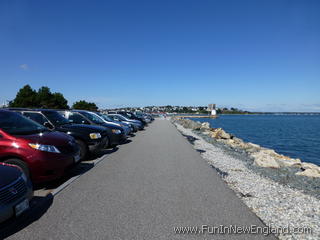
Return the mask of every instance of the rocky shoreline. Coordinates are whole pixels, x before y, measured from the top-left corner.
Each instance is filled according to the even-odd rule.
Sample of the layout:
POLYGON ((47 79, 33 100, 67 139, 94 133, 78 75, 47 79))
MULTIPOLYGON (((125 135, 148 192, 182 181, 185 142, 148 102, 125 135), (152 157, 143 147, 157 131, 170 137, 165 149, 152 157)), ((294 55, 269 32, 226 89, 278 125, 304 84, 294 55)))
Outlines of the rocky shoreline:
POLYGON ((278 227, 311 227, 313 234, 280 234, 278 238, 285 239, 320 239, 320 167, 314 164, 302 162, 300 159, 293 159, 277 153, 271 149, 265 148, 253 143, 248 143, 226 132, 220 128, 211 128, 208 122, 202 123, 180 118, 171 118, 172 121, 182 133, 192 140, 194 146, 209 163, 221 176, 226 182, 251 209, 268 225, 272 225, 278 227))

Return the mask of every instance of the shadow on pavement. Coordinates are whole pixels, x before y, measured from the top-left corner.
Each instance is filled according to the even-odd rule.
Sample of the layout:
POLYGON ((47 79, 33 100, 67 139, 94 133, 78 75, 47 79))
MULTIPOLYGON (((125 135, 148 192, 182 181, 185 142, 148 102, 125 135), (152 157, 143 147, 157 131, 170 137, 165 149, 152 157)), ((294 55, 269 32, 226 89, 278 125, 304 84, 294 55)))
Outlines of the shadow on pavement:
POLYGON ((102 150, 98 153, 94 154, 92 154, 88 157, 86 161, 83 161, 79 163, 75 166, 67 170, 65 175, 61 178, 51 182, 48 182, 41 184, 34 185, 34 190, 41 190, 39 189, 45 190, 54 189, 58 187, 62 184, 70 179, 75 176, 84 174, 84 173, 88 171, 94 167, 94 162, 92 161, 103 156, 107 154, 111 154, 119 149, 116 147, 112 149, 106 149, 102 150))
POLYGON ((196 149, 197 152, 202 153, 207 152, 204 150, 200 149, 196 149))
POLYGON ((127 139, 127 140, 121 143, 121 145, 127 144, 133 141, 129 139, 127 139))
POLYGON ((58 187, 62 184, 67 181, 71 178, 78 175, 82 174, 88 171, 92 168, 94 167, 94 163, 86 162, 81 162, 74 167, 66 171, 66 174, 61 178, 51 182, 47 182, 42 184, 38 184, 34 185, 34 190, 38 190, 41 189, 45 190, 50 189, 54 189, 58 187))
MULTIPOLYGON (((99 153, 92 154, 88 157, 87 161, 92 161, 103 156, 107 154, 110 154, 115 152, 119 150, 119 148, 117 147, 115 147, 111 149, 104 149, 98 152, 99 153)), ((84 162, 86 162, 85 160, 84 162)))
POLYGON ((3 239, 12 235, 20 231, 34 222, 41 218, 47 211, 52 204, 54 198, 52 194, 48 194, 47 196, 43 197, 33 197, 31 201, 30 202, 30 209, 28 210, 19 217, 10 219, 4 223, 0 224, 0 239, 3 239))
MULTIPOLYGON (((58 187, 73 177, 79 175, 83 174, 95 166, 93 160, 94 160, 103 156, 117 151, 120 148, 116 147, 112 149, 105 149, 95 154, 91 154, 86 161, 81 162, 72 168, 67 170, 65 176, 55 181, 34 185, 34 191, 40 190, 44 192, 46 196, 34 196, 30 202, 30 209, 17 218, 12 218, 3 223, 0 224, 0 239, 6 238, 20 231, 42 217, 53 203, 54 196, 50 192, 58 187)), ((130 139, 127 143, 131 142, 130 139)))
POLYGON ((186 137, 189 142, 194 145, 194 141, 199 140, 199 139, 189 135, 181 134, 185 137, 186 137))
POLYGON ((219 175, 223 178, 227 177, 229 174, 227 172, 223 171, 220 169, 212 165, 210 165, 212 168, 216 170, 219 175))

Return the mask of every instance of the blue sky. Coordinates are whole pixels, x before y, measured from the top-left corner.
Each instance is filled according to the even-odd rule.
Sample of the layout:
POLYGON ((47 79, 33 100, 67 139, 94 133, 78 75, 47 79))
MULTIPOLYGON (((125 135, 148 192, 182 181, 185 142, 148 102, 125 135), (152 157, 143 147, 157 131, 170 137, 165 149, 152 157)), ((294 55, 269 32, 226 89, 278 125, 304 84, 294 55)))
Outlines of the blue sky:
POLYGON ((49 86, 53 92, 62 92, 71 105, 76 100, 83 99, 96 102, 101 108, 129 106, 164 105, 205 105, 216 102, 218 106, 233 106, 249 110, 272 111, 320 111, 320 0, 270 0, 266 1, 192 0, 110 0, 106 1, 56 0, 1 0, 0 5, 0 103, 13 99, 19 88, 28 83, 36 89, 42 86, 49 86))

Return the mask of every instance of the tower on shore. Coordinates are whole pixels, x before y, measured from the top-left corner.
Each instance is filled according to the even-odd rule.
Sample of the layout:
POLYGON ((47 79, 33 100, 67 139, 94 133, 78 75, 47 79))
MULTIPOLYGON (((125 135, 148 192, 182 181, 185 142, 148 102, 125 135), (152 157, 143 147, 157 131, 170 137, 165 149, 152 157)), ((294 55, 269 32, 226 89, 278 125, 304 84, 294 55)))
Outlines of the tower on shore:
POLYGON ((216 114, 216 104, 208 104, 208 113, 209 111, 211 116, 216 116, 217 112, 216 114))

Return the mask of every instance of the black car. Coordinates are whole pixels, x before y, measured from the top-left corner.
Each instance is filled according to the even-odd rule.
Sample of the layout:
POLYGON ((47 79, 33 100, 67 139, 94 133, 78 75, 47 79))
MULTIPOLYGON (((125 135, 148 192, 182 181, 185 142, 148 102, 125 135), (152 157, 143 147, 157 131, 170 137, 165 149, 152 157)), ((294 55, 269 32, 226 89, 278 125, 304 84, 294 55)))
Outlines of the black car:
POLYGON ((73 137, 74 137, 80 148, 80 159, 83 160, 86 158, 88 152, 96 152, 108 146, 109 144, 109 134, 105 128, 97 126, 89 126, 85 124, 76 124, 70 123, 70 121, 63 117, 60 113, 55 110, 41 109, 11 109, 16 111, 48 128, 48 129, 62 132, 66 133, 73 137))
POLYGON ((142 122, 144 126, 147 126, 147 124, 146 120, 142 117, 136 115, 135 113, 126 111, 118 111, 117 114, 119 114, 123 116, 132 120, 138 120, 142 122))
POLYGON ((15 166, 3 163, 0 163, 0 223, 5 221, 12 217, 21 215, 24 212, 29 208, 29 202, 33 194, 32 190, 32 186, 30 181, 23 172, 22 170, 15 166))
POLYGON ((73 123, 82 124, 86 124, 90 125, 103 127, 108 131, 109 135, 109 147, 114 147, 126 141, 127 140, 127 136, 124 131, 122 127, 116 126, 113 124, 109 124, 107 123, 102 119, 94 113, 89 111, 83 110, 66 110, 61 112, 65 118, 66 118, 73 123))

